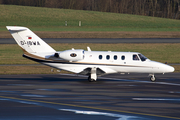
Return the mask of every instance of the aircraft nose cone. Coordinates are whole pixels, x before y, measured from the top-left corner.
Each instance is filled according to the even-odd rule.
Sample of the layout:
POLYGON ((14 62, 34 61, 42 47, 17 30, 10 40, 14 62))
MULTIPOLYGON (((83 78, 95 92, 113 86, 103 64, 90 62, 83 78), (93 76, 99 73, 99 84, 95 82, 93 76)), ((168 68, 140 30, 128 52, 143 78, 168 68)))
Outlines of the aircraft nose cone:
POLYGON ((173 72, 175 71, 175 68, 171 66, 170 71, 173 72))
POLYGON ((169 66, 166 67, 166 72, 174 72, 175 69, 173 68, 175 67, 169 66))

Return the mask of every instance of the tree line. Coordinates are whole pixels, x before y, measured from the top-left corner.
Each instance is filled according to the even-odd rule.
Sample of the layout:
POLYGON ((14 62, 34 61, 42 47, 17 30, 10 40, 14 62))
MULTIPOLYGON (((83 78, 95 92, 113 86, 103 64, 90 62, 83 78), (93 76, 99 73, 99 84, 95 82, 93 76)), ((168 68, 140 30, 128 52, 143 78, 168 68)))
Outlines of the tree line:
POLYGON ((179 16, 180 8, 180 0, 0 0, 0 4, 9 4, 16 5, 33 6, 40 7, 59 8, 67 9, 86 10, 98 11, 107 12, 119 13, 132 14, 148 16, 159 17, 176 19, 180 19, 180 14, 179 16))

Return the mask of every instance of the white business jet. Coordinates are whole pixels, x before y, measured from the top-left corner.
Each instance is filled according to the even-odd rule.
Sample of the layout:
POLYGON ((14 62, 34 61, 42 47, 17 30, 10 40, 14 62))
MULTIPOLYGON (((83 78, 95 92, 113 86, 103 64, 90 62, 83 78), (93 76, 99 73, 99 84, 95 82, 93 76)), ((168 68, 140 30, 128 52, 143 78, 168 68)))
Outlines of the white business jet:
POLYGON ((174 68, 168 65, 150 60, 140 53, 136 52, 122 52, 100 51, 92 51, 88 46, 86 51, 82 49, 76 49, 72 48, 71 50, 60 51, 56 51, 46 43, 29 29, 25 27, 11 26, 7 26, 7 28, 17 43, 21 48, 24 52, 23 57, 27 58, 34 61, 38 62, 51 67, 72 72, 79 74, 87 75, 90 82, 95 81, 97 80, 97 76, 114 73, 148 73, 151 81, 155 81, 156 78, 155 78, 154 74, 157 73, 169 73, 174 71, 174 68))

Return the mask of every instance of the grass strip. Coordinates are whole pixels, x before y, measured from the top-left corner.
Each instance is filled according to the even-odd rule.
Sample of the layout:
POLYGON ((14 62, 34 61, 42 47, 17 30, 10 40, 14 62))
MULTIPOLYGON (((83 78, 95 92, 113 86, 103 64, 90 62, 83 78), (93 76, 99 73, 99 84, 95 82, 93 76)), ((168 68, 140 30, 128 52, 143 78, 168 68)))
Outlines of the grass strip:
MULTIPOLYGON (((36 34, 41 38, 180 38, 180 32, 141 32, 137 31, 139 32, 120 31, 108 32, 106 31, 102 32, 98 32, 78 31, 55 31, 57 32, 51 31, 32 31, 36 34)), ((12 38, 11 33, 10 35, 9 31, 0 31, 0 38, 12 38)))
MULTIPOLYGON (((164 63, 166 62, 169 63, 180 63, 180 58, 179 49, 180 43, 143 43, 145 44, 140 43, 132 44, 128 43, 108 44, 103 44, 83 43, 58 43, 56 44, 50 44, 55 50, 60 51, 61 51, 73 48, 78 49, 82 49, 86 50, 88 45, 93 51, 118 51, 135 52, 139 52, 143 54, 147 57, 152 60, 157 61, 164 63)), ((37 64, 37 63, 30 60, 26 59, 22 57, 23 52, 17 44, 0 44, 0 64, 37 64)))
POLYGON ((0 66, 0 74, 54 74, 65 73, 69 73, 71 72, 64 71, 62 70, 61 72, 56 69, 54 69, 54 67, 52 72, 52 68, 44 65, 40 66, 0 66))
POLYGON ((5 25, 6 26, 14 25, 19 26, 25 26, 30 28, 31 30, 36 31, 180 31, 180 21, 178 20, 162 18, 146 16, 135 15, 125 14, 113 13, 105 12, 89 11, 77 10, 63 9, 49 8, 33 7, 27 6, 7 5, 0 5, 0 31, 6 31, 5 25), (79 21, 81 21, 82 25, 83 26, 79 27, 79 21), (65 26, 65 21, 67 21, 67 26, 65 26))

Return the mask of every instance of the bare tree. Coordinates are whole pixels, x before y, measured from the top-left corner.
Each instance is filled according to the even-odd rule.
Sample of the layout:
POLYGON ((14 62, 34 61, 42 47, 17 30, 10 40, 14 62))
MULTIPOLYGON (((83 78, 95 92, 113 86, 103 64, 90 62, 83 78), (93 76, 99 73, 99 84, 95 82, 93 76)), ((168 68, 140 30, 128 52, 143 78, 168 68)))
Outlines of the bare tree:
POLYGON ((4 4, 4 0, 0 0, 0 4, 4 4))
POLYGON ((178 17, 180 10, 180 0, 0 0, 0 4, 9 4, 18 5, 35 6, 42 7, 61 8, 69 9, 88 10, 96 11, 111 12, 122 13, 133 14, 144 15, 160 17, 173 18, 178 18, 178 17))

